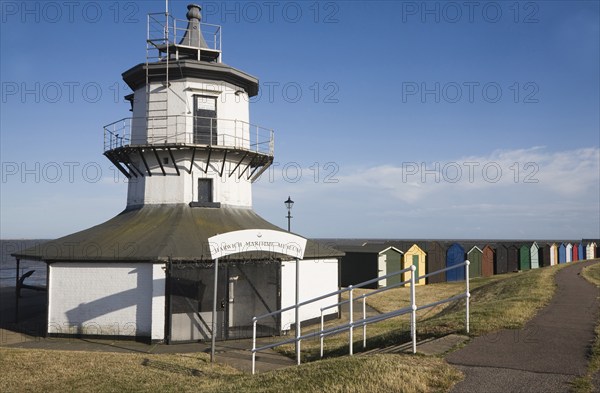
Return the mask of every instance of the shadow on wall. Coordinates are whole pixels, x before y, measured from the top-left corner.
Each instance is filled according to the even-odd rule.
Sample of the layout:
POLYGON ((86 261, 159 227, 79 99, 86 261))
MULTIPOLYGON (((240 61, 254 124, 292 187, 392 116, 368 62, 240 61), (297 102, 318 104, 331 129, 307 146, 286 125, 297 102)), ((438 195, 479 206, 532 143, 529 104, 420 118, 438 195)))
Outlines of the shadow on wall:
POLYGON ((64 312, 67 321, 60 321, 48 320, 48 332, 56 334, 95 335, 134 336, 150 336, 152 320, 152 298, 165 295, 154 293, 154 288, 160 287, 164 288, 165 279, 152 280, 152 269, 135 268, 127 274, 136 274, 136 287, 108 295, 86 303, 81 303, 77 306, 64 312), (135 320, 126 317, 128 313, 133 314, 135 320), (135 310, 126 310, 134 307, 135 310))

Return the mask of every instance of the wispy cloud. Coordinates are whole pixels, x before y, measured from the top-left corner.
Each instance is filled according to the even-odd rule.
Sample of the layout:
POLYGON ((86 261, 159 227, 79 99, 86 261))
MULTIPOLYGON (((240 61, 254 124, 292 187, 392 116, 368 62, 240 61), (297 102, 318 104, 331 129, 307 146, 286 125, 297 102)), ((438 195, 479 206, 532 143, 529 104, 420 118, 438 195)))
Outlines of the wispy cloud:
POLYGON ((326 184, 307 178, 295 183, 288 183, 281 179, 270 182, 261 182, 255 186, 255 206, 269 218, 272 210, 280 213, 282 206, 282 196, 293 195, 304 208, 295 218, 297 226, 309 234, 317 236, 454 237, 559 237, 571 238, 600 236, 600 149, 595 147, 564 151, 550 151, 542 145, 525 149, 493 151, 486 155, 457 157, 449 161, 431 162, 403 162, 365 168, 340 168, 337 184, 326 184))

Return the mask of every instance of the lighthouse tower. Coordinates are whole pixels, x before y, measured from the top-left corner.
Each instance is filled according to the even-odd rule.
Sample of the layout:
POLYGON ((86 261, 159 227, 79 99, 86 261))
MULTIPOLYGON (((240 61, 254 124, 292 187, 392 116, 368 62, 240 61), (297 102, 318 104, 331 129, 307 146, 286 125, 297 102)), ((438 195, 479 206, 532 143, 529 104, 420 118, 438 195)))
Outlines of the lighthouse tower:
POLYGON ((201 7, 190 3, 187 14, 187 22, 175 19, 166 13, 148 15, 147 60, 123 73, 123 78, 134 93, 127 97, 131 102, 133 115, 104 127, 105 137, 104 155, 129 179, 127 208, 158 204, 187 204, 193 207, 218 207, 222 206, 252 208, 251 184, 273 161, 274 131, 249 123, 249 98, 258 94, 258 79, 222 62, 221 26, 201 24, 201 7))

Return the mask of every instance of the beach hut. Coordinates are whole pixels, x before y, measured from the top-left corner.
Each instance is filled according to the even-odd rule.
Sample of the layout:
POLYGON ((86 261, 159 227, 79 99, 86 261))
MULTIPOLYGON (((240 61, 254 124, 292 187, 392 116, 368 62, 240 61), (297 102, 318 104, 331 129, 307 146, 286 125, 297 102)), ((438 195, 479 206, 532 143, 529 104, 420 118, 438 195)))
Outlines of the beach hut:
MULTIPOLYGON (((465 261, 465 250, 461 245, 457 243, 453 243, 448 249, 446 253, 446 267, 451 267, 461 263, 465 261)), ((448 282, 455 281, 460 281, 465 279, 465 273, 464 268, 456 268, 446 272, 446 278, 448 282)))
POLYGON ((496 247, 495 258, 495 265, 494 263, 495 270, 495 274, 503 274, 508 272, 508 248, 504 245, 500 244, 496 247))
POLYGON ((540 251, 537 242, 533 242, 530 248, 530 263, 531 269, 536 269, 540 267, 539 260, 539 255, 540 251))
MULTIPOLYGON (((367 244, 360 246, 336 246, 336 248, 346 254, 341 259, 340 274, 341 286, 346 287, 357 284, 398 271, 402 269, 402 251, 394 247, 383 244, 367 244)), ((384 279, 366 286, 365 288, 374 289, 400 283, 402 279, 401 275, 397 275, 389 278, 384 279)))
POLYGON ((566 246, 564 243, 560 243, 560 245, 558 245, 558 262, 559 264, 563 264, 567 262, 566 257, 566 246))
POLYGON ((578 251, 579 259, 581 260, 585 260, 586 258, 586 248, 583 242, 583 240, 580 244, 579 242, 578 251))
POLYGON ((482 266, 481 271, 483 277, 491 277, 494 273, 494 250, 490 245, 486 245, 482 251, 482 266))
POLYGON ((545 243, 540 246, 539 251, 539 265, 540 267, 544 267, 551 266, 551 248, 550 244, 545 243))
POLYGON ((556 243, 552 243, 550 246, 550 266, 554 266, 554 265, 558 264, 558 246, 556 243))
POLYGON ((568 262, 572 262, 572 257, 573 247, 572 243, 567 243, 565 246, 565 260, 568 264, 568 262))
POLYGON ((520 247, 519 252, 519 270, 523 271, 532 269, 531 268, 531 246, 529 246, 525 244, 524 244, 520 247))
POLYGON ((475 246, 469 250, 467 254, 467 258, 470 263, 469 268, 469 272, 470 278, 481 277, 482 275, 482 267, 483 251, 479 247, 475 246))
POLYGON ((517 245, 510 245, 508 248, 508 255, 507 266, 508 272, 513 272, 519 270, 519 249, 517 245))
MULTIPOLYGON (((436 241, 427 242, 426 257, 426 269, 427 273, 429 273, 443 269, 446 267, 445 260, 445 253, 444 249, 440 243, 436 241)), ((439 283, 446 282, 446 273, 445 272, 437 274, 427 277, 427 284, 439 283)))
POLYGON ((591 242, 587 244, 586 249, 586 259, 592 259, 596 258, 597 249, 597 245, 595 242, 591 242))
POLYGON ((574 243, 573 245, 572 252, 572 261, 578 261, 579 259, 579 245, 578 243, 574 243))
MULTIPOLYGON (((413 244, 404 254, 403 261, 404 259, 403 268, 409 268, 411 263, 413 265, 417 268, 415 272, 417 278, 418 277, 424 275, 426 271, 426 254, 424 250, 420 248, 417 244, 413 244)), ((423 285, 427 282, 425 278, 421 278, 420 280, 416 281, 416 285, 423 285)), ((410 275, 406 274, 403 280, 408 280, 410 275)))

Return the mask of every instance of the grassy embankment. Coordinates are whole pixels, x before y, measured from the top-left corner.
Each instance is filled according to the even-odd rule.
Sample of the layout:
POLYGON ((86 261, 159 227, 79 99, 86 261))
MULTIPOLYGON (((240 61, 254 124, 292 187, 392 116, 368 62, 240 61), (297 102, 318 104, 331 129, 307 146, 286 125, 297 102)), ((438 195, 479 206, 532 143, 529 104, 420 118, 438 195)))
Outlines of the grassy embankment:
POLYGON ((372 391, 411 392, 445 391, 461 378, 460 373, 439 359, 404 355, 380 355, 358 359, 348 357, 331 359, 253 376, 243 373, 225 365, 211 365, 207 354, 181 355, 157 355, 116 353, 34 350, 0 348, 0 365, 2 372, 0 392, 39 391, 75 391, 98 392, 116 391, 215 392, 366 392, 372 391))
MULTIPOLYGON (((558 266, 471 280, 470 325, 470 335, 479 335, 505 328, 521 328, 541 308, 547 304, 554 293, 555 285, 553 278, 556 271, 568 265, 558 266)), ((417 312, 417 330, 418 340, 434 337, 439 337, 452 333, 464 333, 465 319, 465 299, 417 312)), ((409 341, 409 314, 367 326, 367 349, 395 345, 409 341)), ((422 305, 453 296, 463 292, 466 285, 462 282, 418 286, 416 292, 416 303, 422 305)), ((409 306, 409 288, 398 288, 367 298, 367 304, 380 312, 388 312, 403 307, 409 306)), ((337 356, 348 353, 348 332, 325 338, 324 357, 337 356)), ((314 360, 319 357, 319 339, 310 339, 302 342, 303 361, 314 360)), ((362 350, 362 328, 356 328, 354 334, 354 352, 362 350)), ((278 350, 292 357, 294 345, 287 345, 278 350)), ((362 310, 362 301, 355 301, 354 310, 362 310)), ((353 293, 355 297, 372 290, 357 290, 353 293)), ((328 326, 338 325, 346 320, 328 322, 328 326)), ((303 330, 303 334, 317 328, 309 327, 303 330)))

